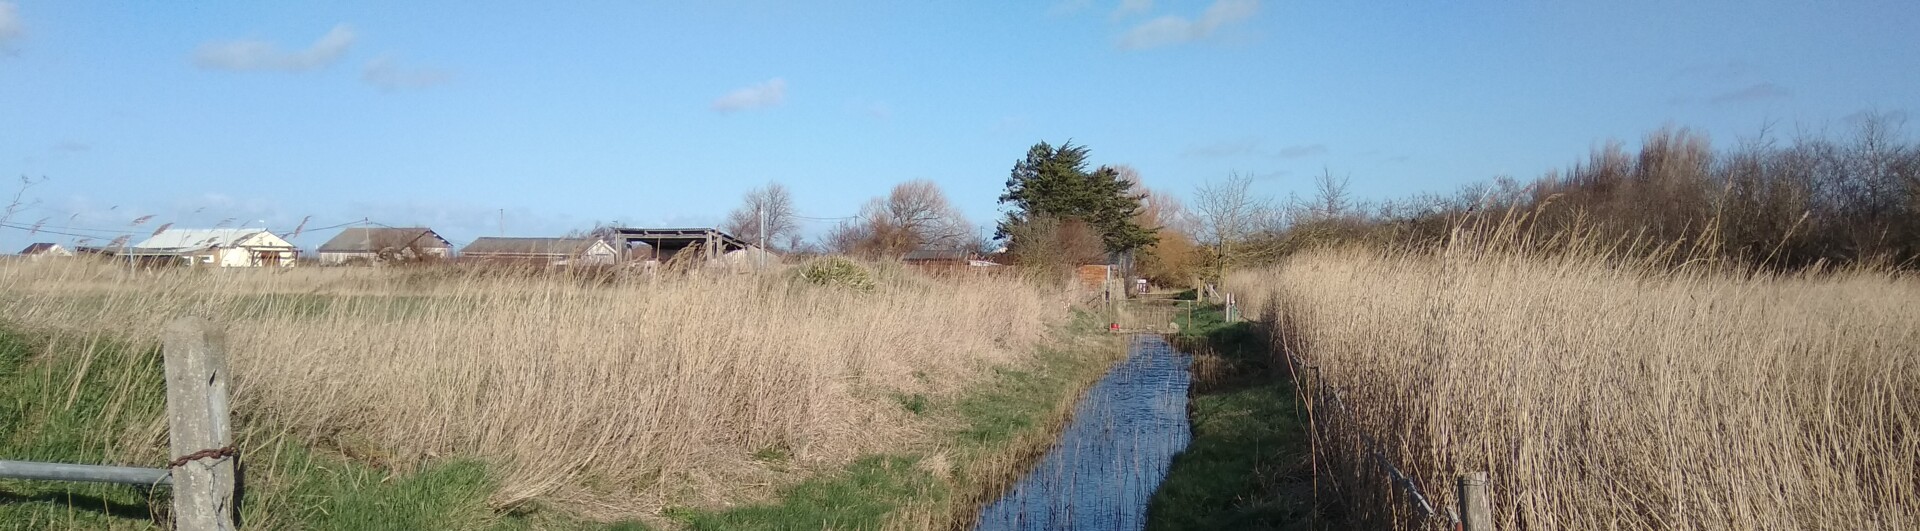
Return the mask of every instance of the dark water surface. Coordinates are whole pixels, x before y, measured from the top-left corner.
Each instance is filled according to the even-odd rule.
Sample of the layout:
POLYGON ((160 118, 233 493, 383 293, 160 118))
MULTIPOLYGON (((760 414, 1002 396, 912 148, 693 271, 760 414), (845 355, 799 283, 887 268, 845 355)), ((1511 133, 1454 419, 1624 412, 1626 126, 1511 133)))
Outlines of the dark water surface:
POLYGON ((975 528, 984 531, 1019 530, 1135 530, 1145 528, 1147 505, 1160 482, 1166 477, 1172 458, 1189 444, 1191 436, 1187 415, 1190 357, 1173 349, 1158 335, 1138 335, 1133 338, 1128 359, 1115 367, 1092 388, 1082 400, 1062 438, 1006 496, 985 508, 975 528))

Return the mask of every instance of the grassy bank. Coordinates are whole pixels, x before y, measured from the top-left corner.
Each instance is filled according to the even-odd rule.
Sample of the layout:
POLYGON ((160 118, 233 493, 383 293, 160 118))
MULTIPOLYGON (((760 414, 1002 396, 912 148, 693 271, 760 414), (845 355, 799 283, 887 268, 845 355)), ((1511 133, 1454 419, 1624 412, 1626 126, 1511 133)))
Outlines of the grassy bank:
POLYGON ((1264 337, 1249 321, 1226 323, 1220 306, 1199 305, 1191 313, 1177 312, 1179 331, 1172 339, 1176 347, 1195 356, 1189 411, 1193 437, 1187 449, 1175 458, 1168 476, 1152 498, 1148 514, 1148 530, 1257 529, 1312 529, 1315 524, 1313 478, 1306 431, 1287 374, 1270 358, 1264 337))
POLYGON ((1057 333, 1056 340, 1025 362, 996 366, 987 380, 950 398, 929 398, 919 395, 895 397, 900 408, 938 424, 938 436, 908 452, 862 457, 843 470, 818 476, 784 490, 776 502, 721 510, 670 510, 668 514, 688 528, 713 530, 762 529, 970 529, 980 507, 999 497, 1051 446, 1067 422, 1080 395, 1125 355, 1125 345, 1115 336, 1106 335, 1095 314, 1081 313, 1075 321, 1057 333))
POLYGON ((1920 284, 1900 273, 1866 270, 1779 275, 1713 268, 1711 263, 1679 268, 1602 253, 1568 252, 1544 255, 1456 244, 1441 249, 1395 252, 1360 249, 1316 251, 1294 256, 1277 269, 1239 274, 1228 282, 1248 304, 1269 308, 1276 340, 1320 366, 1327 382, 1340 386, 1354 415, 1345 432, 1321 441, 1355 518, 1373 528, 1415 528, 1409 507, 1367 465, 1371 451, 1380 451, 1406 469, 1439 508, 1455 504, 1452 485, 1458 473, 1489 471, 1494 513, 1501 528, 1630 529, 1911 529, 1920 526, 1920 438, 1920 366, 1911 358, 1920 338, 1920 284), (1364 449, 1359 433, 1379 443, 1364 449))

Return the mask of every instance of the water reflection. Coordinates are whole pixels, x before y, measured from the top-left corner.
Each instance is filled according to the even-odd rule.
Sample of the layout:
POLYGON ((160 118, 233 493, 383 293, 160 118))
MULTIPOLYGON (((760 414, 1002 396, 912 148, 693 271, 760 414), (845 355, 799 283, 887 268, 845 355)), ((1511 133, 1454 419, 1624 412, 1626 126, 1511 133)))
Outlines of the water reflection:
POLYGON ((1084 397, 1062 439, 1014 489, 984 510, 975 528, 984 531, 1077 529, 1092 530, 1143 529, 1147 505, 1159 483, 1165 478, 1173 456, 1188 446, 1191 436, 1187 415, 1190 357, 1176 351, 1157 335, 1134 336, 1128 359, 1109 372, 1084 397))

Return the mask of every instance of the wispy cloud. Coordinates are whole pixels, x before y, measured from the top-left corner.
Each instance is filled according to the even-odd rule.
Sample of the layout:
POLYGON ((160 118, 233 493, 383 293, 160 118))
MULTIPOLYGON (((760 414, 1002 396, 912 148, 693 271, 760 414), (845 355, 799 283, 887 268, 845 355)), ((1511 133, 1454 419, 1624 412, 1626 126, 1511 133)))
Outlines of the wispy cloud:
POLYGON ((777 106, 784 103, 787 85, 783 78, 774 78, 765 82, 731 91, 712 102, 711 107, 715 112, 726 113, 777 106))
POLYGON ((1183 154, 1188 157, 1207 158, 1226 158, 1261 154, 1260 141, 1255 138, 1245 138, 1189 147, 1183 154))
POLYGON ((1299 145, 1284 147, 1275 152, 1276 157, 1284 159, 1293 159, 1302 158, 1327 154, 1329 150, 1325 144, 1312 144, 1310 145, 1299 145))
POLYGON ((1188 157, 1211 158, 1265 157, 1279 159, 1298 159, 1325 155, 1330 152, 1328 146, 1319 143, 1294 145, 1273 149, 1263 147, 1261 139, 1250 137, 1190 147, 1183 154, 1188 157))
POLYGON ((237 71, 308 71, 331 65, 346 53, 356 39, 355 32, 348 26, 341 23, 303 50, 283 51, 278 45, 264 40, 246 39, 205 43, 199 47, 194 56, 194 63, 202 69, 237 71))
POLYGON ((1733 82, 1755 75, 1759 70, 1757 66, 1747 62, 1735 60, 1720 62, 1707 62, 1692 64, 1677 70, 1673 76, 1677 79, 1688 79, 1722 83, 1733 82))
POLYGON ((1791 93, 1785 89, 1771 82, 1761 82, 1736 90, 1716 95, 1709 99, 1709 103, 1720 104, 1740 103, 1778 99, 1786 99, 1791 97, 1791 93))
POLYGON ((1133 15, 1145 13, 1151 10, 1153 6, 1153 0, 1122 0, 1119 6, 1109 15, 1114 19, 1120 19, 1133 15))
POLYGON ((1024 116, 1012 115, 1014 116, 1004 116, 992 124, 988 129, 991 134, 1001 135, 1020 132, 1025 130, 1029 124, 1029 120, 1024 116))
POLYGON ((451 81, 453 74, 449 71, 436 68, 404 65, 399 63, 390 55, 382 55, 368 62, 364 67, 362 73, 363 81, 387 91, 425 88, 443 84, 451 81))
POLYGON ((888 103, 881 101, 871 101, 859 105, 860 111, 868 116, 877 120, 884 121, 890 120, 893 115, 893 110, 888 103))
POLYGON ((1120 37, 1117 44, 1121 49, 1138 50, 1167 46, 1202 40, 1214 35, 1221 29, 1247 20, 1258 12, 1259 0, 1217 0, 1197 18, 1193 19, 1175 15, 1164 16, 1152 19, 1135 26, 1120 37))
POLYGON ((24 34, 24 30, 18 14, 17 5, 10 1, 0 1, 0 45, 17 38, 24 34))

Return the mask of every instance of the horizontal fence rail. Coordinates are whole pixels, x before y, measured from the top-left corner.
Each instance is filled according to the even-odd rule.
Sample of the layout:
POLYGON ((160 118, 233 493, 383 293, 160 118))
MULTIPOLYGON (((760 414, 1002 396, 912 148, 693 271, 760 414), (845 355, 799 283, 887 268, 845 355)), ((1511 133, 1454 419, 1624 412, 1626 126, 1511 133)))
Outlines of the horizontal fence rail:
POLYGON ((113 483, 141 486, 171 485, 171 472, 165 469, 133 467, 10 461, 0 460, 0 478, 31 480, 113 483))

